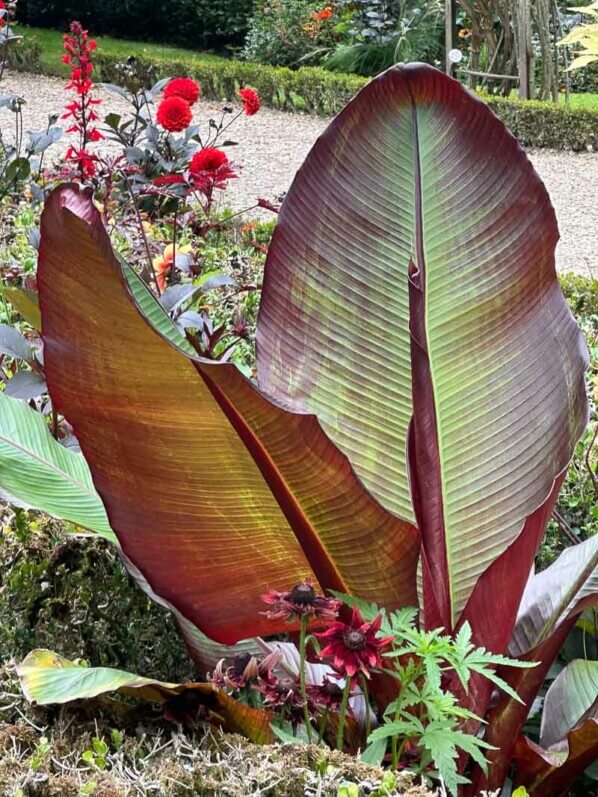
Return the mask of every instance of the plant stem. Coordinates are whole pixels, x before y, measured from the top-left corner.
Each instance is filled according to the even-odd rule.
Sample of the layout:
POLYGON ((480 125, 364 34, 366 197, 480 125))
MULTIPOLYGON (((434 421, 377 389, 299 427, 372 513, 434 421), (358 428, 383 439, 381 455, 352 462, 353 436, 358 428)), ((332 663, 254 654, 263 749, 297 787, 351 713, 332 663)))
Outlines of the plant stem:
POLYGON ((339 721, 336 740, 336 746, 338 750, 342 751, 344 738, 344 729, 347 709, 351 687, 351 679, 347 677, 341 702, 339 716, 339 721))
POLYGON ((329 714, 329 710, 330 709, 326 708, 322 716, 319 727, 318 732, 318 744, 321 744, 325 733, 328 722, 329 714))
POLYGON ((361 683, 365 704, 366 719, 365 730, 365 734, 366 744, 369 737, 371 730, 371 720, 370 711, 369 694, 366 677, 362 675, 361 678, 361 683))
POLYGON ((148 240, 146 235, 136 197, 126 174, 123 170, 118 170, 124 180, 132 201, 139 229, 144 245, 146 253, 149 272, 153 277, 158 296, 161 296, 161 291, 158 282, 158 278, 154 267, 148 240))
POLYGON ((300 643, 299 647, 300 657, 300 689, 303 701, 304 713, 304 718, 308 742, 311 743, 312 739, 312 731, 307 699, 306 680, 306 643, 307 629, 309 618, 304 614, 301 618, 300 633, 300 643))

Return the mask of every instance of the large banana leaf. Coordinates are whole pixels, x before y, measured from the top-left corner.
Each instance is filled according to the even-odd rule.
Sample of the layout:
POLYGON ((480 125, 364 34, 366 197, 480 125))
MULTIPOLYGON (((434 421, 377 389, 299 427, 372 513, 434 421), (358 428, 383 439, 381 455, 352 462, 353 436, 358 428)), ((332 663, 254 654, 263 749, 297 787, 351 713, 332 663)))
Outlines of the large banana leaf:
POLYGON ((258 373, 260 389, 292 410, 316 413, 330 436, 349 457, 359 476, 385 507, 406 520, 413 520, 408 481, 409 474, 417 523, 422 535, 426 625, 455 628, 460 618, 470 620, 477 642, 498 650, 506 646, 533 557, 563 471, 586 424, 587 406, 583 376, 588 352, 559 288, 553 263, 558 227, 546 190, 517 142, 488 108, 457 83, 432 68, 416 64, 391 69, 365 87, 324 132, 301 168, 285 201, 268 255, 258 327, 258 373))
POLYGON ((16 669, 27 700, 40 705, 60 704, 116 692, 154 702, 165 703, 171 714, 178 714, 201 708, 205 709, 207 719, 232 732, 241 733, 257 743, 268 743, 274 740, 270 725, 273 716, 266 711, 252 708, 235 700, 224 692, 207 683, 174 684, 139 676, 129 672, 106 667, 87 667, 67 659, 49 650, 37 649, 30 653, 16 669))
POLYGON ((593 537, 565 550, 552 566, 530 578, 525 590, 509 650, 510 654, 526 661, 535 661, 539 664, 533 669, 506 668, 501 675, 519 695, 521 702, 517 702, 502 693, 486 718, 488 723, 485 739, 496 748, 488 752, 489 765, 486 774, 477 769, 472 780, 475 795, 484 788, 491 791, 500 787, 506 777, 514 748, 532 705, 559 651, 581 612, 593 606, 598 606, 598 536, 593 537))
MULTIPOLYGON (((266 401, 234 366, 190 359, 167 332, 157 333, 133 304, 132 295, 89 194, 69 185, 51 194, 43 215, 38 279, 43 326, 46 376, 54 403, 72 424, 124 554, 138 568, 154 592, 213 640, 226 643, 287 628, 264 617, 259 595, 269 586, 283 590, 308 577, 318 580, 321 586, 359 594, 389 606, 415 602, 414 574, 418 555, 417 529, 383 510, 361 486, 346 458, 330 442, 313 416, 292 414, 266 401)), ((145 315, 156 313, 156 303, 147 291, 143 300, 155 302, 145 315)))
POLYGON ((0 392, 0 493, 6 498, 21 505, 35 508, 53 516, 70 521, 99 534, 110 541, 116 541, 109 524, 104 507, 94 487, 87 463, 82 456, 66 449, 53 438, 41 415, 30 408, 24 402, 13 399, 0 392))

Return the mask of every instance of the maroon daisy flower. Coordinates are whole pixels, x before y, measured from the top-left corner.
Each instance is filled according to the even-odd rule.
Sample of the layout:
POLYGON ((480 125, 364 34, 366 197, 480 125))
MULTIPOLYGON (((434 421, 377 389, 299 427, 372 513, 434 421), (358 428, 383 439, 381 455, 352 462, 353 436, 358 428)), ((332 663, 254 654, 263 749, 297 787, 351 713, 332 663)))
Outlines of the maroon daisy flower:
POLYGON ((358 609, 354 607, 350 624, 338 621, 334 623, 325 631, 316 635, 319 640, 328 643, 321 651, 320 658, 331 660, 334 668, 340 675, 353 679, 359 672, 369 679, 372 669, 379 669, 383 667, 381 650, 392 641, 392 637, 377 638, 381 626, 382 616, 378 615, 372 622, 365 621, 358 609))
POLYGON ((307 691, 308 695, 315 705, 329 710, 336 711, 340 708, 343 696, 343 690, 338 684, 326 677, 321 685, 307 685, 307 691))
POLYGON ((271 589, 261 596, 262 600, 274 608, 264 613, 271 619, 282 618, 289 622, 307 616, 313 618, 319 618, 332 621, 336 618, 342 601, 317 595, 313 585, 308 581, 295 585, 289 592, 281 592, 271 589))
POLYGON ((277 709, 283 715, 287 715, 292 724, 296 725, 304 720, 304 702, 301 693, 299 678, 277 678, 271 673, 257 684, 253 684, 252 688, 261 693, 264 699, 264 708, 277 709))
POLYGON ((259 661, 249 653, 241 653, 234 657, 228 666, 226 660, 222 659, 217 663, 213 673, 207 677, 215 687, 236 690, 241 689, 260 678, 270 678, 273 669, 280 663, 282 655, 279 651, 275 651, 259 661))

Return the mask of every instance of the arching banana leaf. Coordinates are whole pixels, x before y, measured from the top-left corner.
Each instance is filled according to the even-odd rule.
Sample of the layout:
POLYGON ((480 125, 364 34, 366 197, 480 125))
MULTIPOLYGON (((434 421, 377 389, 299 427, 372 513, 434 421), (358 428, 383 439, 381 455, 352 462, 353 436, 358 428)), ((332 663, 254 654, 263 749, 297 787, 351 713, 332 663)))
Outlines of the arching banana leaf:
POLYGON ((30 408, 24 402, 11 398, 0 392, 0 494, 8 500, 18 504, 37 509, 55 517, 70 521, 84 528, 95 532, 112 542, 116 539, 110 527, 104 507, 94 487, 87 463, 82 456, 67 449, 53 438, 41 415, 30 408))
POLYGON ((153 592, 175 607, 183 617, 216 641, 226 643, 286 629, 285 623, 264 618, 260 595, 268 586, 283 590, 310 576, 322 586, 363 595, 388 606, 415 602, 415 570, 419 546, 416 528, 384 511, 361 486, 347 460, 330 442, 313 416, 292 414, 266 401, 234 366, 193 360, 179 350, 166 333, 159 334, 138 311, 90 195, 70 185, 53 192, 43 214, 38 281, 42 314, 46 376, 54 403, 74 427, 113 528, 125 553, 147 580, 153 592))
POLYGON ((564 739, 569 731, 587 719, 598 719, 598 661, 577 659, 570 662, 558 675, 548 690, 544 701, 540 734, 540 743, 542 747, 549 748, 564 739))
POLYGON ((61 704, 116 692, 154 702, 165 704, 166 713, 180 721, 188 720, 193 721, 198 710, 203 709, 203 717, 230 732, 242 733, 254 742, 266 744, 275 740, 270 726, 273 717, 268 711, 252 708, 237 701, 224 692, 207 683, 174 684, 139 676, 129 672, 106 667, 87 667, 64 658, 49 650, 38 649, 30 652, 16 670, 27 700, 40 705, 61 704))
POLYGON ((450 629, 468 619, 477 644, 504 651, 539 540, 566 467, 588 418, 583 373, 588 357, 583 339, 560 291, 553 262, 558 229, 548 194, 517 142, 491 111, 456 82, 426 65, 394 67, 367 85, 332 123, 313 148, 285 200, 268 255, 258 327, 258 374, 260 389, 292 410, 317 413, 326 431, 350 459, 362 481, 387 509, 410 522, 415 516, 422 535, 425 623, 450 629))
POLYGON ((515 786, 524 785, 534 797, 555 797, 569 792, 571 784, 581 775, 588 766, 595 762, 598 756, 598 718, 585 720, 567 734, 567 738, 547 751, 523 736, 518 740, 515 750, 513 763, 515 768, 515 786))

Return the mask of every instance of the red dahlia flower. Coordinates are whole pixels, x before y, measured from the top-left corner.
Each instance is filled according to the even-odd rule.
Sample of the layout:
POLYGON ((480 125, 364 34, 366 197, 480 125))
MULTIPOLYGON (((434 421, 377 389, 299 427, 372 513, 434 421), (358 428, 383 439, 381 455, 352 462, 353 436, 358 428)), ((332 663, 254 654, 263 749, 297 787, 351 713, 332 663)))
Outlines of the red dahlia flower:
POLYGON ((163 100, 158 107, 157 112, 157 121, 164 129, 170 132, 180 132, 186 129, 190 125, 192 118, 192 112, 189 104, 183 98, 176 96, 172 96, 163 100))
POLYGON ((270 611, 265 613, 268 618, 273 619, 282 618, 289 622, 305 616, 333 621, 337 616, 341 601, 320 596, 316 593, 313 586, 308 580, 295 586, 289 592, 280 592, 270 589, 260 597, 264 602, 275 607, 270 611))
POLYGON ((382 661, 381 650, 392 641, 392 637, 378 638, 377 634, 380 629, 382 618, 380 614, 371 622, 365 622, 358 608, 354 608, 349 626, 338 620, 325 631, 316 635, 319 640, 328 643, 321 651, 320 658, 325 659, 330 659, 334 668, 340 675, 353 679, 359 672, 369 679, 372 669, 382 669, 382 661))
POLYGON ((246 115, 251 116, 256 114, 260 110, 261 102, 258 92, 250 88, 243 88, 238 91, 238 94, 242 101, 246 115))
POLYGON ((238 177, 224 151, 211 147, 207 147, 195 153, 189 165, 190 179, 196 188, 206 193, 211 193, 214 188, 225 189, 226 180, 238 177))
POLYGON ((170 80, 164 89, 163 93, 165 98, 174 97, 179 97, 186 101, 189 105, 193 105, 199 99, 201 91, 200 84, 189 78, 181 77, 170 80))

